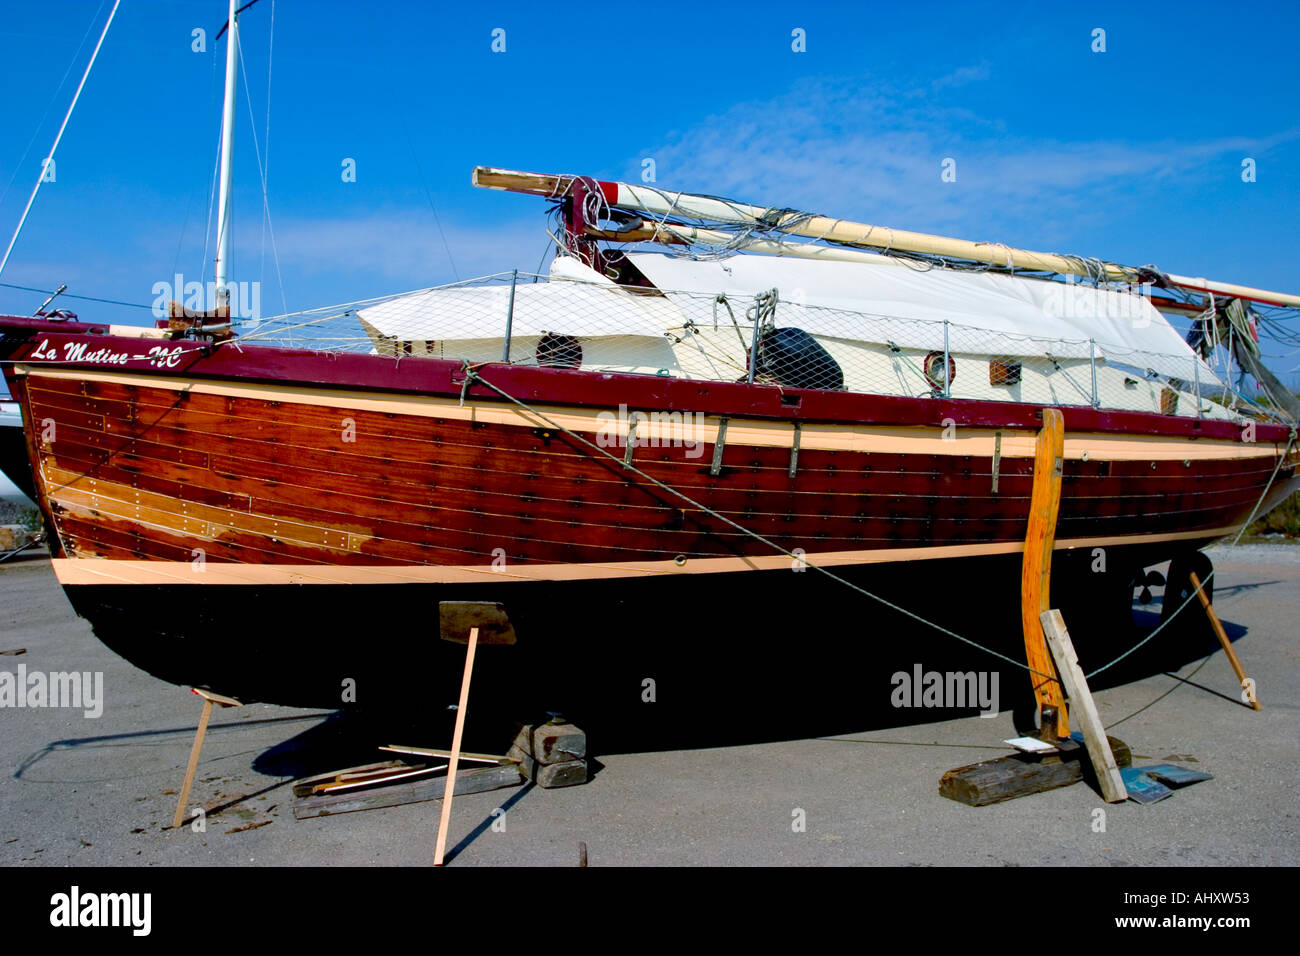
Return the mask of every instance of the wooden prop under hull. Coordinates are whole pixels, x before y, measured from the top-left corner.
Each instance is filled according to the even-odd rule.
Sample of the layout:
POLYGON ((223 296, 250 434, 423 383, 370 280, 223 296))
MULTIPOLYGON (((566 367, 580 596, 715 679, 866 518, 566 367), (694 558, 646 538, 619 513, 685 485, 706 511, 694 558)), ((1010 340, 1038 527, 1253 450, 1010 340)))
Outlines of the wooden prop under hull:
POLYGON ((1049 609, 1052 553, 1060 503, 1063 468, 1064 420, 1059 409, 1045 408, 1043 412, 1043 426, 1037 441, 1029 517, 1022 569, 1022 620, 1027 662, 1032 671, 1031 681, 1043 720, 1042 732, 1045 740, 1069 737, 1069 724, 1063 691, 1051 655, 1045 642, 1039 615, 1049 609), (1048 727, 1048 721, 1054 721, 1054 727, 1048 727))

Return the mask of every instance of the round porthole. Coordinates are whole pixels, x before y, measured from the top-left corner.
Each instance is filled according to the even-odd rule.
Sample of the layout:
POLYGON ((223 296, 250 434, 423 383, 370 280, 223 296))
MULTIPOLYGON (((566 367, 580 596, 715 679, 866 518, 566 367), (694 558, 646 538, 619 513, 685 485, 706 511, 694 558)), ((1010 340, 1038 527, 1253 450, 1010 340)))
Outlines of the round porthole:
POLYGON ((945 375, 944 352, 940 351, 932 351, 925 356, 922 367, 924 375, 931 388, 940 391, 947 391, 955 379, 956 371, 956 361, 950 354, 947 359, 946 377, 945 375))

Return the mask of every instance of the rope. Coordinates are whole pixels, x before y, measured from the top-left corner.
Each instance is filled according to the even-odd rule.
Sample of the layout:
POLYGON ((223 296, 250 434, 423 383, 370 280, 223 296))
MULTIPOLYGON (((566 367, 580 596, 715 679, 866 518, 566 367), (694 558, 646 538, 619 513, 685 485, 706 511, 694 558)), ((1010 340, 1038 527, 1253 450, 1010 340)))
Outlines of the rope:
POLYGON ((557 431, 562 433, 685 502, 693 508, 731 527, 803 566, 817 571, 852 590, 916 621, 1022 669, 1048 680, 1059 682, 1057 677, 1037 670, 1024 663, 978 643, 894 603, 847 580, 824 567, 813 563, 803 555, 797 555, 729 518, 698 502, 682 492, 644 472, 625 459, 613 454, 550 418, 536 409, 485 379, 467 361, 464 366, 467 392, 469 383, 476 381, 523 409, 557 431))
MULTIPOLYGON (((555 429, 680 499, 695 509, 732 527, 775 551, 844 585, 852 590, 916 621, 1033 674, 1059 683, 1059 677, 1046 674, 921 616, 851 582, 801 555, 797 555, 772 541, 698 502, 682 492, 640 470, 630 462, 611 453, 556 422, 533 407, 485 379, 466 361, 464 368, 466 378, 462 401, 471 381, 477 381, 555 429)), ((1113 660, 1086 675, 1089 680, 1113 666, 1153 639, 1166 625, 1172 622, 1214 576, 1214 568, 1184 603, 1149 635, 1113 660)), ((1287 444, 1251 513, 1234 538, 1233 545, 1237 544, 1261 507, 1296 439, 1294 426, 1287 444)))
POLYGON ((6 561, 20 553, 31 548, 44 543, 45 539, 43 535, 18 547, 4 554, 0 554, 0 563, 6 561))
POLYGON ((927 387, 927 395, 930 388, 928 379, 922 369, 918 368, 893 340, 889 340, 886 344, 897 361, 901 362, 904 366, 913 372, 927 387))
MULTIPOLYGON (((1136 651, 1154 638, 1186 608, 1202 591, 1218 571, 1213 566, 1210 571, 1182 604, 1147 636, 1115 659, 1086 675, 1088 680, 1108 669, 1136 651)), ((1254 520, 1276 478, 1283 462, 1285 461, 1296 441, 1296 430, 1293 426, 1285 449, 1277 462, 1269 480, 1250 514, 1237 533, 1232 542, 1232 546, 1236 545, 1254 520)))
POLYGON ((1055 371, 1059 372, 1079 393, 1087 402, 1091 403, 1094 397, 1089 391, 1083 389, 1051 353, 1044 353, 1046 357, 1052 365, 1055 371))

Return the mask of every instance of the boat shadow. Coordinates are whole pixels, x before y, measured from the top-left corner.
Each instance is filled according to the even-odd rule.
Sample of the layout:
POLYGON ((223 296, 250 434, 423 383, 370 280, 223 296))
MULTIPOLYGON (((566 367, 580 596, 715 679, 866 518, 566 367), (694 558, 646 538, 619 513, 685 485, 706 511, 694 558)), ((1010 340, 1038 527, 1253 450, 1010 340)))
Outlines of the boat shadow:
MULTIPOLYGON (((656 626, 624 625, 617 644, 566 646, 563 652, 505 653, 480 656, 473 681, 465 741, 466 750, 504 754, 520 724, 545 721, 550 713, 561 713, 588 733, 590 753, 599 754, 706 748, 861 733, 975 716, 986 703, 999 713, 999 736, 1012 736, 1012 712, 1034 713, 1028 671, 1010 661, 1024 659, 1019 620, 987 613, 946 620, 970 645, 881 606, 871 612, 872 627, 862 629, 806 620, 794 630, 776 614, 762 631, 715 631, 709 639, 681 637, 656 626), (972 675, 983 697, 964 706, 945 706, 952 701, 927 698, 921 689, 931 673, 972 675)), ((297 777, 384 759, 383 743, 445 748, 451 739, 455 711, 445 701, 430 697, 419 708, 345 711, 258 756, 253 767, 264 774, 297 777)), ((1160 620, 1159 598, 1149 606, 1134 605, 1130 627, 1100 627, 1081 619, 1069 627, 1085 673, 1106 667, 1089 681, 1096 692, 1178 670, 1219 649, 1205 616, 1191 613, 1144 643, 1160 620)), ((1247 635, 1245 626, 1223 622, 1231 641, 1247 635)))

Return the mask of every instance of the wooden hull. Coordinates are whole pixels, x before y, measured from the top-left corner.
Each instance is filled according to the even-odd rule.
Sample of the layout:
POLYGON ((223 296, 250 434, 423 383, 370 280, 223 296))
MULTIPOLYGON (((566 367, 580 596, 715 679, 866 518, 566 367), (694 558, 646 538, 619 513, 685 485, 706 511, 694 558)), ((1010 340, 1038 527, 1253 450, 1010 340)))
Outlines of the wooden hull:
MULTIPOLYGON (((336 703, 341 669, 367 667, 377 685, 407 666, 439 599, 501 600, 548 644, 595 631, 615 641, 631 614, 662 614, 691 600, 725 602, 732 620, 763 621, 761 594, 783 599, 813 577, 772 545, 874 584, 919 561, 1014 567, 1026 529, 1038 408, 1011 404, 879 397, 551 369, 487 366, 479 374, 535 410, 526 410, 477 383, 466 389, 462 367, 449 361, 162 343, 20 319, 0 319, 10 391, 24 406, 39 501, 53 530, 57 572, 76 607, 107 642, 161 677, 237 694, 248 690, 226 684, 253 655, 267 660, 255 695, 284 703, 336 703), (629 449, 620 408, 679 417, 643 420, 629 449), (624 462, 688 496, 686 501, 625 467, 624 462), (766 544, 698 507, 714 511, 772 543, 766 544), (634 589, 643 611, 619 603, 634 589)), ((1286 445, 1286 429, 1137 414, 1065 409, 1067 440, 1057 549, 1091 556, 1101 547, 1113 568, 1151 563, 1233 532, 1255 507, 1286 445)), ((1269 503, 1280 501, 1296 484, 1296 458, 1282 464, 1269 503)), ((858 601, 840 584, 816 599, 858 601)), ((1013 611, 1017 577, 1006 579, 1013 611)))

